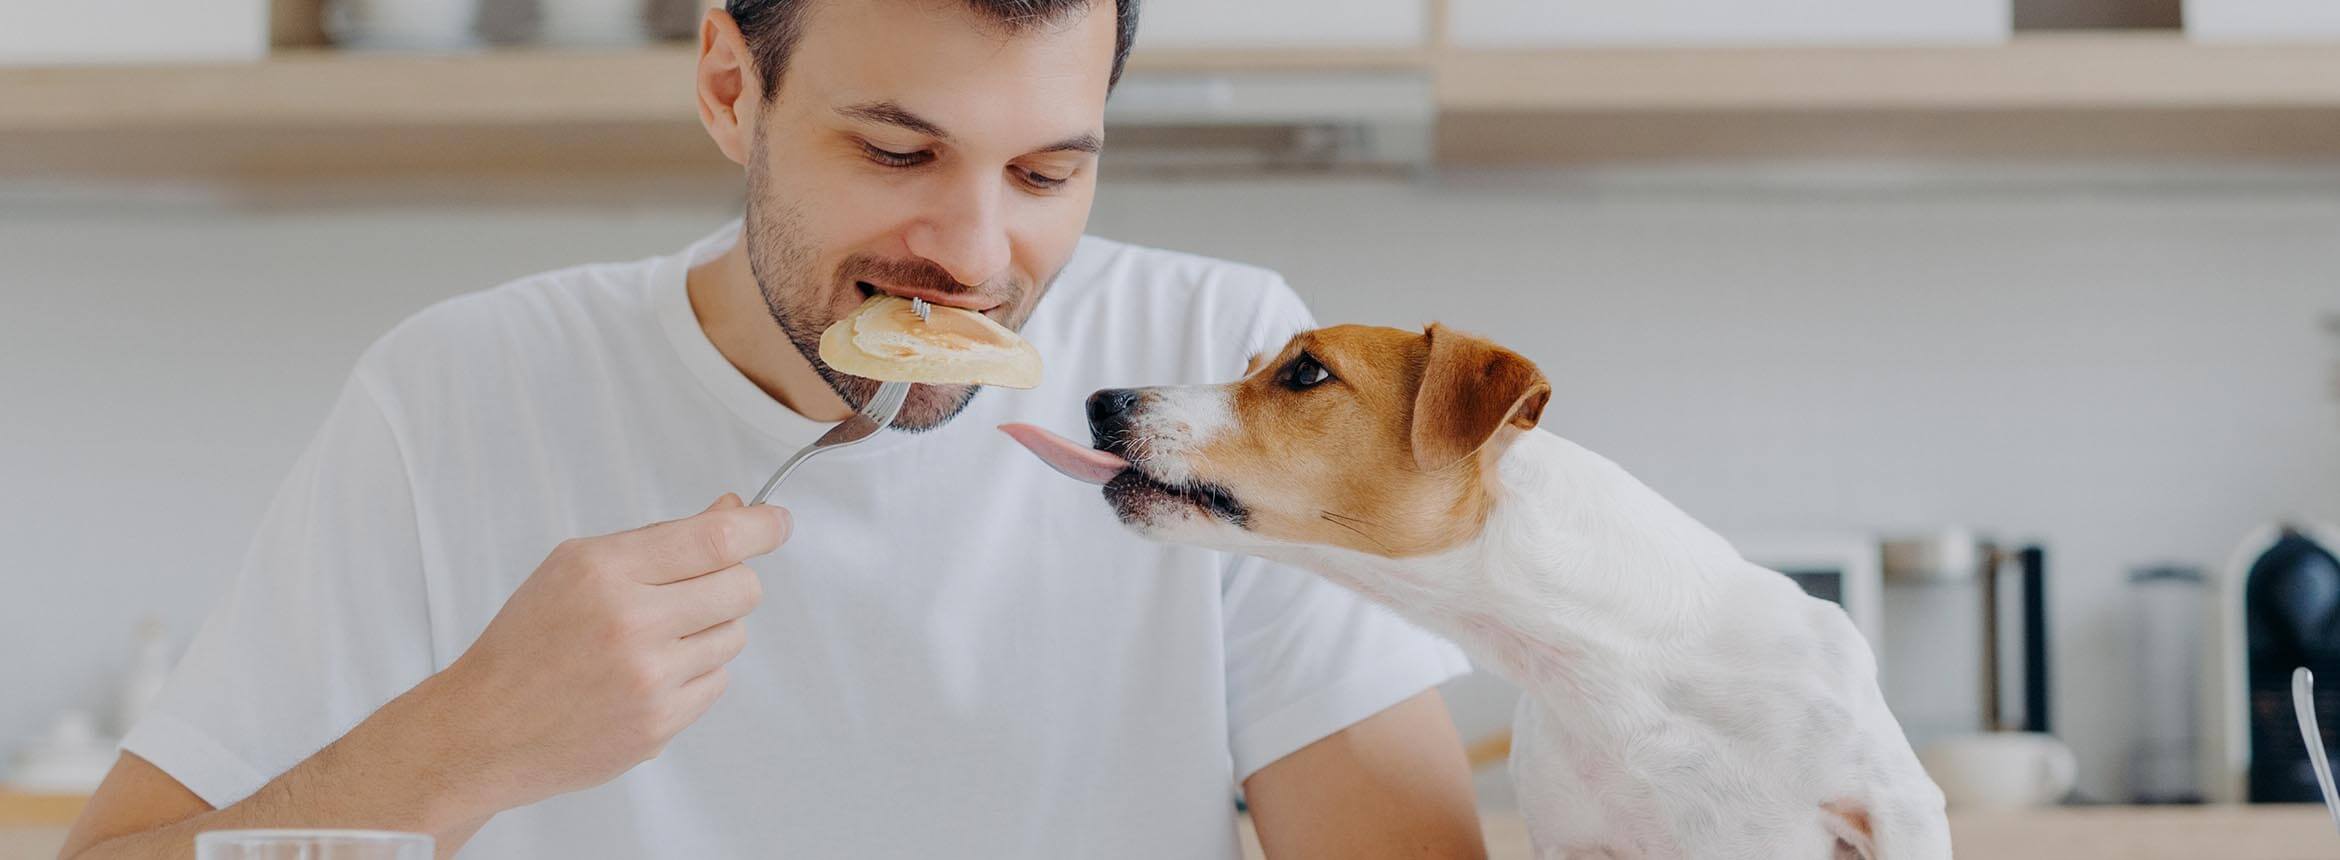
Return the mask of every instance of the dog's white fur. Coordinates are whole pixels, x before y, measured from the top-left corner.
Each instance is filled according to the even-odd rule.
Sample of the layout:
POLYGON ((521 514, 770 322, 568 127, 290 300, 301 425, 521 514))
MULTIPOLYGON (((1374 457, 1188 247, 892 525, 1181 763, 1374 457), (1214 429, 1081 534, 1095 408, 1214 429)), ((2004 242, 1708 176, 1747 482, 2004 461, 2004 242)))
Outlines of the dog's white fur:
POLYGON ((1215 435, 1231 426, 1234 420, 1230 399, 1222 385, 1158 386, 1148 390, 1144 409, 1130 421, 1130 446, 1136 455, 1147 463, 1147 473, 1154 478, 1173 484, 1194 480, 1193 465, 1185 454, 1211 442, 1215 435))
MULTIPOLYGON (((1526 430, 1502 457, 1490 517, 1476 540, 1437 555, 1396 560, 1341 548, 1276 542, 1169 502, 1131 523, 1151 537, 1259 555, 1304 568, 1349 587, 1450 638, 1525 691, 1516 715, 1511 767, 1536 851, 1543 858, 1724 858, 1822 860, 1844 852, 1878 860, 1933 860, 1952 856, 1943 796, 1921 767, 1877 687, 1873 653, 1838 606, 1806 595, 1790 579, 1743 560, 1729 544, 1608 460, 1546 431, 1526 430)), ((1184 461, 1177 454, 1233 418, 1222 410, 1180 409, 1176 422, 1163 422, 1142 460, 1148 470, 1184 461)))

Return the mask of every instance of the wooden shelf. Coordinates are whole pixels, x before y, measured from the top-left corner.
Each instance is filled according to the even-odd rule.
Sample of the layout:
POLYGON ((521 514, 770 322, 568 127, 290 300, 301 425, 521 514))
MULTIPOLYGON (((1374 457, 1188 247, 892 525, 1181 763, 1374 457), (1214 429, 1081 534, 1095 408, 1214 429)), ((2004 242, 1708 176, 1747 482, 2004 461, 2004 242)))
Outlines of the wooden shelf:
MULTIPOLYGON (((1599 163, 1672 159, 1807 158, 1850 156, 2340 158, 2340 46, 2198 46, 2171 32, 2024 35, 2004 46, 1576 49, 1523 52, 1258 50, 1138 52, 1132 59, 1133 74, 1422 70, 1435 80, 1440 160, 1455 164, 1599 163)), ((138 67, 0 69, 0 177, 230 177, 400 173, 729 171, 699 128, 690 103, 690 48, 664 46, 612 52, 510 50, 458 56, 418 56, 291 49, 259 63, 138 67)))
POLYGON ((452 56, 353 54, 308 50, 283 53, 258 63, 18 69, 0 74, 0 129, 34 131, 387 126, 515 125, 671 122, 691 118, 691 54, 679 49, 600 53, 502 52, 452 56))
MULTIPOLYGON (((147 128, 336 127, 697 123, 691 102, 694 52, 685 46, 608 52, 511 50, 449 56, 349 53, 313 49, 282 52, 263 62, 196 65, 0 69, 0 129, 8 132, 147 128)), ((1133 54, 1130 70, 1136 73, 1421 69, 1426 55, 1403 51, 1218 51, 1133 54)))
MULTIPOLYGON (((291 49, 256 63, 0 69, 0 177, 111 179, 203 178, 256 179, 344 176, 613 172, 706 176, 732 170, 706 138, 691 105, 693 50, 683 45, 608 52, 507 50, 448 57, 291 49)), ((1130 60, 1133 73, 1218 73, 1238 71, 1379 71, 1423 68, 1422 51, 1291 51, 1138 52, 1130 60)))
POLYGON ((0 175, 49 179, 254 178, 526 171, 707 169, 723 163, 698 127, 690 99, 691 53, 678 47, 612 52, 503 51, 449 57, 289 50, 255 63, 0 70, 0 175))
POLYGON ((1534 52, 1457 52, 1435 61, 1441 160, 1459 164, 1561 164, 1741 159, 1914 158, 2025 160, 2132 159, 2340 159, 2340 45, 2198 45, 2173 32, 2027 34, 2006 45, 1701 49, 1593 49, 1534 52))
POLYGON ((2197 45, 2174 33, 2027 34, 2005 45, 1700 49, 1592 49, 1527 52, 1456 52, 1437 60, 1437 94, 1441 108, 1465 112, 1841 110, 1904 110, 2340 108, 2340 45, 2197 45))
POLYGON ((1183 73, 1296 71, 1319 72, 1362 71, 1413 71, 1425 69, 1433 62, 1431 52, 1423 50, 1381 49, 1291 49, 1167 50, 1150 52, 1143 49, 1142 45, 1131 53, 1125 72, 1130 73, 1183 73))

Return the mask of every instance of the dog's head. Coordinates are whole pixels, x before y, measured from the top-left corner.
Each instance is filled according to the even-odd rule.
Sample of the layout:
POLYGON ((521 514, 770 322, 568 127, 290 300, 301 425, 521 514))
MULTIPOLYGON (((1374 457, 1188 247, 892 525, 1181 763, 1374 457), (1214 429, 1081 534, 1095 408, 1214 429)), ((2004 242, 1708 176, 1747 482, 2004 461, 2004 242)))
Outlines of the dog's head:
POLYGON ((1347 325, 1299 334, 1278 352, 1254 357, 1244 379, 1222 385, 1105 390, 1089 398, 1092 450, 1023 425, 1008 431, 1065 474, 1102 484, 1122 521, 1152 538, 1231 549, 1284 545, 1334 546, 1394 559, 1438 552, 1474 538, 1486 518, 1494 463, 1520 431, 1535 427, 1550 394, 1546 379, 1528 359, 1486 340, 1435 325, 1422 332, 1347 325))

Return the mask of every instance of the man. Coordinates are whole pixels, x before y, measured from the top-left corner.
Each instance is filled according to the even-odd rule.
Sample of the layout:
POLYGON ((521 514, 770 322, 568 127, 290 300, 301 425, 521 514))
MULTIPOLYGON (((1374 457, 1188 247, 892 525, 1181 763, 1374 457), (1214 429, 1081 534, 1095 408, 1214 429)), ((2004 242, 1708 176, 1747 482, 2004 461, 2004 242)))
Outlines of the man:
POLYGON ((1013 419, 1075 429, 1085 393, 1108 385, 1231 378, 1250 354, 1311 323, 1294 296, 1269 272, 1080 237, 1094 193, 1104 103, 1135 31, 1135 0, 737 0, 702 23, 696 99, 706 130, 747 175, 747 217, 670 258, 552 272, 429 308, 373 345, 270 509, 244 570, 73 833, 67 857, 184 857, 196 831, 267 826, 369 827, 434 833, 444 854, 486 857, 1226 857, 1236 853, 1232 789, 1243 788, 1266 847, 1276 857, 1460 856, 1481 853, 1466 768, 1435 684, 1466 669, 1452 648, 1313 579, 1263 563, 1144 543, 1120 529, 1090 491, 1018 456, 992 425, 1013 419), (819 362, 816 336, 874 291, 976 309, 1022 331, 1047 357, 1049 382, 1033 393, 919 387, 893 433, 809 463, 768 506, 743 507, 735 496, 866 398, 873 387, 819 362))

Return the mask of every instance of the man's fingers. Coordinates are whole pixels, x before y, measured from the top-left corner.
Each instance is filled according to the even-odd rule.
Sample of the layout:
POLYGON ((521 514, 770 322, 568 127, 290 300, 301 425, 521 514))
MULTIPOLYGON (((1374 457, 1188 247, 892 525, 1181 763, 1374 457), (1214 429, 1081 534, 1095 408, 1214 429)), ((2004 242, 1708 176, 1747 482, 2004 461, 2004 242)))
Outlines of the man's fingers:
POLYGON ((649 584, 664 584, 699 576, 775 550, 786 539, 792 522, 786 510, 770 505, 742 507, 735 497, 727 495, 708 510, 688 518, 653 525, 616 535, 621 551, 633 559, 634 578, 649 584))
POLYGON ((684 678, 695 678, 722 667, 738 656, 747 644, 747 631, 742 621, 732 620, 682 638, 675 648, 674 675, 684 678))
POLYGON ((663 610, 672 623, 666 632, 679 636, 689 635, 747 615, 759 604, 762 596, 762 581, 752 569, 744 565, 734 565, 719 571, 664 585, 654 590, 663 610))
POLYGON ((668 729, 668 734, 678 733, 701 717, 728 688, 728 671, 719 666, 684 683, 678 692, 671 715, 672 724, 668 729))

